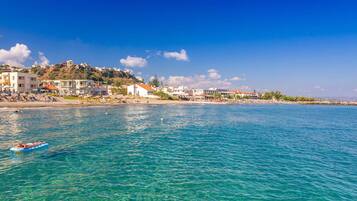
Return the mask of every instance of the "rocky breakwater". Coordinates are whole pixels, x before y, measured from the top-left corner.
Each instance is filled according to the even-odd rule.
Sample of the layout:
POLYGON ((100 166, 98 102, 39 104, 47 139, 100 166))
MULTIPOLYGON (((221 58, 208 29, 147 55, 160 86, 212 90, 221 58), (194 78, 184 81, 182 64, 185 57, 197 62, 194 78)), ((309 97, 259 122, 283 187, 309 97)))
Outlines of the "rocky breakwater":
POLYGON ((44 94, 18 93, 10 93, 12 94, 4 93, 0 93, 0 102, 58 102, 59 100, 59 98, 51 96, 44 94))

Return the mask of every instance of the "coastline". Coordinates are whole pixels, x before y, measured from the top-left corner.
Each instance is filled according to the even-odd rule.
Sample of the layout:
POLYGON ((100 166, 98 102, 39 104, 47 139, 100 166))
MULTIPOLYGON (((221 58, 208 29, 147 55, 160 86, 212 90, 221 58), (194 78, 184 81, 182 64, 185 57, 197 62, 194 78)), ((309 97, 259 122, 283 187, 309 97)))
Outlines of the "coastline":
POLYGON ((228 104, 225 102, 215 102, 193 101, 187 101, 165 100, 157 100, 135 99, 130 99, 132 100, 127 100, 124 102, 96 102, 74 101, 70 101, 48 102, 0 102, 0 108, 39 108, 43 107, 64 108, 69 107, 67 108, 74 107, 80 107, 103 106, 107 106, 130 105, 175 105, 204 104, 228 104))
POLYGON ((227 101, 189 101, 169 100, 147 99, 127 99, 120 102, 101 102, 99 101, 93 102, 73 100, 64 100, 56 102, 42 102, 38 101, 32 102, 0 102, 0 108, 42 108, 46 107, 59 108, 82 107, 103 106, 108 106, 131 105, 193 105, 197 104, 202 105, 202 104, 224 105, 235 105, 233 104, 242 105, 283 105, 294 104, 299 105, 324 105, 339 106, 337 105, 346 106, 357 106, 357 102, 343 102, 325 101, 303 102, 276 101, 268 100, 249 100, 227 101))

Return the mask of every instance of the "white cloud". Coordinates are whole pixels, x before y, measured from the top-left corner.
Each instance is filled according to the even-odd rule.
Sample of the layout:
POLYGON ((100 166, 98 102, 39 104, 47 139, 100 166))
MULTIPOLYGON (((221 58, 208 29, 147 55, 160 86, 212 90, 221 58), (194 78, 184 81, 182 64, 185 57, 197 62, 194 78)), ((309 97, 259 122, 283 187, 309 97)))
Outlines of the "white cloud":
POLYGON ((172 58, 175 59, 179 61, 189 61, 189 60, 186 50, 182 49, 181 50, 180 52, 164 52, 163 55, 165 58, 170 58, 168 59, 172 58))
POLYGON ((143 67, 147 65, 147 60, 145 58, 132 56, 127 56, 127 58, 123 59, 125 58, 120 59, 120 63, 127 67, 143 67))
POLYGON ((221 76, 217 70, 215 69, 210 69, 206 72, 208 72, 208 76, 212 79, 220 79, 221 77, 221 76))
POLYGON ((160 78, 166 85, 171 86, 186 86, 192 88, 210 88, 214 87, 221 88, 226 88, 231 87, 232 83, 226 79, 220 79, 221 75, 215 75, 218 74, 218 71, 213 69, 209 69, 206 75, 200 74, 202 75, 185 76, 170 76, 166 79, 164 78, 160 78))
POLYGON ((326 89, 318 85, 317 85, 313 87, 315 90, 324 91, 326 91, 326 89))
POLYGON ((145 58, 148 59, 153 58, 151 57, 162 56, 162 51, 156 50, 145 50, 146 56, 145 58))
POLYGON ((0 63, 2 63, 14 66, 23 67, 23 63, 28 59, 31 53, 31 52, 28 47, 24 44, 21 44, 17 43, 16 45, 10 48, 10 50, 0 49, 0 63))
POLYGON ((169 76, 166 80, 165 78, 165 83, 170 86, 178 86, 183 85, 188 86, 192 85, 194 78, 195 77, 189 76, 169 76))
POLYGON ((240 81, 245 80, 245 79, 238 76, 235 76, 229 79, 232 81, 240 81))
POLYGON ((35 65, 39 65, 43 67, 48 66, 50 61, 48 59, 44 54, 43 52, 38 52, 39 61, 35 61, 34 65, 35 63, 35 65))

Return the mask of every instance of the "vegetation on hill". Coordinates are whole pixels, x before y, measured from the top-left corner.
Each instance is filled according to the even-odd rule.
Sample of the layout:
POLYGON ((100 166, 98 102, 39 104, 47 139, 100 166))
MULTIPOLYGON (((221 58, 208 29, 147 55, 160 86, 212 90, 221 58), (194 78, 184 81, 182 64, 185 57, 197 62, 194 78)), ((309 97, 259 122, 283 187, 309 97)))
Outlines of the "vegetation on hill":
POLYGON ((39 66, 33 67, 29 70, 30 72, 38 75, 40 80, 48 80, 61 79, 65 80, 72 79, 86 79, 90 80, 99 81, 108 84, 120 83, 122 85, 126 85, 138 82, 140 81, 133 75, 129 72, 115 69, 111 68, 106 68, 100 69, 92 67, 88 65, 69 65, 69 66, 65 63, 61 64, 56 64, 52 66, 46 67, 41 67, 39 66))

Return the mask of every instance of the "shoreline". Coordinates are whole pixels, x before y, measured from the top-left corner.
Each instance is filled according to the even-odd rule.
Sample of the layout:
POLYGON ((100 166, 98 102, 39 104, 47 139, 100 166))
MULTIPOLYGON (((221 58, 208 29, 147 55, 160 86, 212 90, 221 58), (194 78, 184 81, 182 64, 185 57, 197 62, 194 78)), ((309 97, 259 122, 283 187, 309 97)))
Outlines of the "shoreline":
POLYGON ((220 101, 222 102, 214 101, 187 101, 167 100, 145 99, 129 99, 124 102, 92 102, 72 101, 46 102, 38 102, 40 101, 32 102, 0 102, 0 108, 60 108, 83 107, 106 106, 134 105, 292 105, 290 104, 299 105, 315 105, 338 106, 357 106, 357 102, 335 102, 327 101, 305 102, 294 102, 282 101, 260 100, 251 100, 229 101, 220 101))
POLYGON ((0 108, 56 108, 62 108, 81 107, 85 107, 106 106, 110 106, 133 105, 180 105, 203 104, 216 104, 214 105, 228 104, 225 102, 213 102, 191 101, 181 101, 161 100, 134 100, 136 101, 120 102, 105 103, 97 102, 89 102, 71 101, 49 102, 0 102, 0 108))

